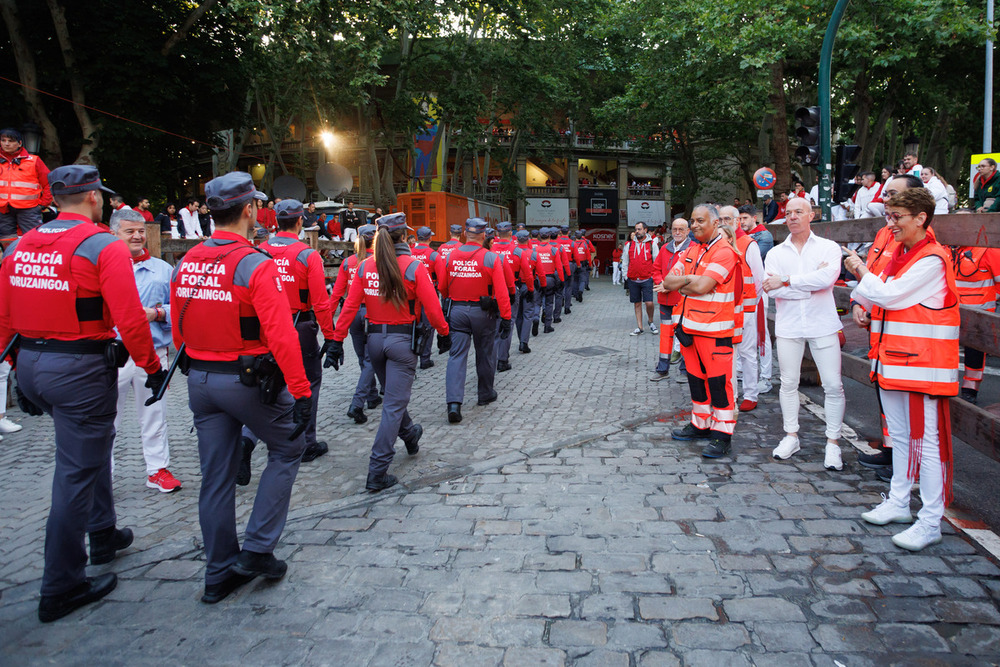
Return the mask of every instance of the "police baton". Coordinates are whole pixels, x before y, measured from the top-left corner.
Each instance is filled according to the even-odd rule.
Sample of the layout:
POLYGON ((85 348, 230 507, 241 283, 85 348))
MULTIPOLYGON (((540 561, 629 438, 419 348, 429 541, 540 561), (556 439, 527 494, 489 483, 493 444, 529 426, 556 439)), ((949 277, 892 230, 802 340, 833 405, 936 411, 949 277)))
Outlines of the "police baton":
POLYGON ((8 344, 0 355, 0 363, 4 360, 9 356, 11 356, 14 350, 17 346, 19 342, 21 337, 21 333, 15 333, 8 344))
POLYGON ((166 377, 164 381, 157 391, 156 394, 145 401, 145 405, 149 406, 163 398, 171 379, 175 372, 179 362, 185 352, 186 347, 186 343, 182 343, 168 369, 166 377))

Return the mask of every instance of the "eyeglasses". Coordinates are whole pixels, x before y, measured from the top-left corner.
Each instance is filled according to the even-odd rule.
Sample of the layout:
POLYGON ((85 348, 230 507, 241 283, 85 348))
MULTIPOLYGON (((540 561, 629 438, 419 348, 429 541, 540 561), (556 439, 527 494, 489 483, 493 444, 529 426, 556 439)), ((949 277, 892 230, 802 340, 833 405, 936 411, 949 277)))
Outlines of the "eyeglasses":
POLYGON ((899 220, 906 217, 913 217, 913 214, 907 213, 887 212, 884 216, 885 220, 889 223, 897 224, 899 220))
POLYGON ((723 221, 730 221, 730 222, 734 220, 734 218, 730 216, 720 216, 720 219, 723 221))

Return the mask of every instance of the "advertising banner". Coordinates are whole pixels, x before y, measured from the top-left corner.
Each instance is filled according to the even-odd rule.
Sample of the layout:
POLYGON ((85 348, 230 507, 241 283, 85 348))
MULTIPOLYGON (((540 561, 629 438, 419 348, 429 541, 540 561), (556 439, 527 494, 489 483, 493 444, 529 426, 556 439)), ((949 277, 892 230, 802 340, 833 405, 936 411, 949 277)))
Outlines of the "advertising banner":
POLYGON ((570 219, 569 200, 565 198, 525 198, 525 205, 526 225, 532 228, 546 226, 559 226, 566 225, 570 219))
POLYGON ((632 226, 641 221, 650 227, 656 227, 662 224, 667 220, 665 208, 665 202, 662 200, 629 200, 627 203, 628 225, 632 226))
POLYGON ((612 252, 616 246, 617 240, 617 229, 613 227, 599 227, 595 226, 587 228, 582 227, 586 236, 596 248, 599 273, 604 274, 611 265, 612 252))
POLYGON ((579 188, 579 220, 581 224, 597 224, 604 223, 616 226, 618 218, 618 189, 606 188, 579 188))

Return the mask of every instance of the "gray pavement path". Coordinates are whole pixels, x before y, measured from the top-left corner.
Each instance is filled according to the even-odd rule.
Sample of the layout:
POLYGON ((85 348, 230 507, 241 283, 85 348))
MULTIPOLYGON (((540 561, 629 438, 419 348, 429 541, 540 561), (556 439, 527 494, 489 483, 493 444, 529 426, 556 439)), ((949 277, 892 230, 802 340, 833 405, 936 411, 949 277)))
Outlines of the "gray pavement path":
MULTIPOLYGON (((822 427, 815 415, 802 411, 803 451, 790 462, 775 462, 768 456, 781 430, 776 395, 765 395, 757 411, 739 416, 732 458, 705 462, 695 445, 671 441, 668 430, 686 421, 686 385, 647 381, 657 353, 655 336, 628 337, 635 321, 621 289, 599 281, 554 334, 533 338, 531 355, 512 354, 513 371, 498 375, 499 402, 488 408, 467 407, 462 425, 445 423, 442 356, 435 368, 418 373, 411 413, 426 428, 419 455, 409 460, 403 452, 392 466, 404 487, 374 497, 360 493, 377 417, 360 427, 344 416, 356 371, 325 374, 319 434, 331 444, 331 454, 303 466, 295 487, 291 517, 277 554, 291 563, 283 582, 255 582, 214 608, 198 603, 204 572, 197 518, 197 456, 182 382, 170 389, 173 471, 186 485, 178 494, 162 495, 143 487, 141 454, 131 414, 118 444, 115 488, 120 522, 136 528, 136 547, 91 572, 116 571, 120 586, 105 600, 45 627, 35 617, 52 454, 50 420, 24 418, 25 430, 0 442, 0 664, 119 664, 156 661, 183 664, 479 665, 990 664, 1000 659, 1000 568, 983 550, 948 525, 943 543, 916 555, 900 551, 888 540, 895 529, 867 526, 857 515, 877 502, 884 487, 846 451, 843 473, 822 469, 822 427)), ((240 516, 247 515, 256 479, 238 494, 240 516)))

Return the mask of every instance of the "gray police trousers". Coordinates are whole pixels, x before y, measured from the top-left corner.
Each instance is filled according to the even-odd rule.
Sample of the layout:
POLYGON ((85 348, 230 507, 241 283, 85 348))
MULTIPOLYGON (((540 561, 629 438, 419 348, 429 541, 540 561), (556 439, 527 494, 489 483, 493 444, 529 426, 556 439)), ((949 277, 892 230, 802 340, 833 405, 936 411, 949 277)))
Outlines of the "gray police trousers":
POLYGON ((243 423, 266 443, 269 458, 260 479, 253 509, 247 524, 243 548, 256 553, 271 553, 276 546, 287 517, 291 492, 305 446, 304 435, 288 440, 294 428, 291 417, 293 401, 288 391, 283 391, 274 405, 261 405, 258 388, 243 385, 236 374, 208 372, 192 369, 188 377, 189 406, 194 414, 202 476, 202 484, 199 499, 199 516, 206 553, 206 585, 212 585, 224 580, 240 551, 235 518, 235 478, 241 456, 240 438, 243 423))
POLYGON ((365 332, 366 308, 362 306, 356 315, 349 328, 352 343, 356 353, 361 371, 351 403, 351 408, 364 408, 365 401, 375 401, 379 395, 375 382, 375 377, 365 343, 365 332))
POLYGON ((368 474, 379 476, 385 473, 394 458, 396 437, 410 436, 414 425, 406 409, 410 398, 418 357, 410 350, 410 334, 373 332, 368 335, 368 352, 374 372, 385 389, 381 419, 372 448, 368 474))
POLYGON ((85 580, 87 556, 84 540, 85 534, 114 526, 116 522, 110 468, 117 400, 117 370, 108 368, 103 354, 72 354, 23 350, 18 354, 17 375, 18 383, 25 396, 53 418, 55 431, 55 467, 53 476, 51 505, 46 527, 41 595, 59 595, 70 591, 85 580))
POLYGON ((495 374, 496 370, 495 343, 497 332, 496 317, 482 310, 478 304, 454 302, 452 306, 449 325, 452 343, 446 373, 446 403, 463 403, 464 396, 468 357, 471 345, 474 344, 476 353, 476 368, 478 380, 478 397, 480 401, 490 398, 493 392, 495 374))

